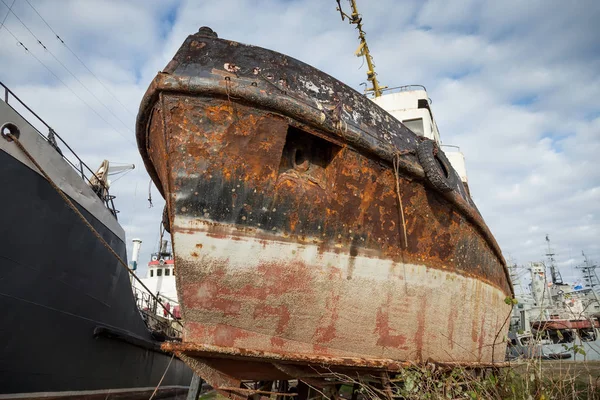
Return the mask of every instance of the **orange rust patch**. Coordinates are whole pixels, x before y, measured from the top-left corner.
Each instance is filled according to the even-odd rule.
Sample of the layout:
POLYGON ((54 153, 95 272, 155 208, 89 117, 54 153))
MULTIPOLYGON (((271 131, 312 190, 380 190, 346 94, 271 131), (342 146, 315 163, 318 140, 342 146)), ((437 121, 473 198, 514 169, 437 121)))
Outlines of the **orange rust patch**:
POLYGON ((423 360, 423 355, 424 339, 426 334, 425 329, 425 319, 427 303, 427 297, 423 296, 421 299, 421 308, 422 312, 417 315, 417 328, 415 334, 414 341, 416 349, 416 359, 422 362, 423 360))
POLYGON ((230 133, 234 135, 247 136, 251 135, 254 131, 256 126, 259 120, 255 115, 250 114, 243 118, 238 118, 235 124, 229 125, 230 133))
POLYGON ((386 303, 379 307, 376 314, 376 319, 375 330, 378 335, 377 345, 384 347, 392 347, 406 349, 408 347, 403 346, 406 342, 406 337, 403 335, 397 335, 393 334, 394 330, 390 327, 389 318, 389 308, 392 300, 390 295, 388 295, 386 303))
POLYGON ((396 347, 407 348, 402 346, 406 343, 406 337, 402 335, 395 335, 391 334, 392 330, 389 326, 389 315, 387 311, 379 308, 376 315, 376 327, 379 337, 377 341, 377 345, 384 347, 396 347))
POLYGON ((328 347, 322 346, 317 344, 313 344, 312 348, 315 355, 316 354, 323 355, 327 355, 331 354, 331 353, 328 347))
POLYGON ((217 279, 213 277, 221 275, 218 272, 211 276, 213 279, 204 280, 199 283, 186 281, 180 285, 180 291, 185 299, 186 306, 196 309, 217 310, 221 312, 225 315, 238 315, 240 311, 242 302, 239 300, 230 299, 223 293, 222 288, 219 284, 217 279))
POLYGON ((479 344, 478 348, 478 352, 479 360, 481 360, 482 356, 482 352, 484 347, 485 329, 485 316, 481 316, 481 324, 478 343, 479 344))
POLYGON ((212 343, 218 346, 235 346, 237 340, 246 338, 250 336, 250 333, 244 330, 231 326, 223 324, 207 325, 192 321, 187 321, 185 327, 185 340, 195 340, 202 343, 212 343))
POLYGON ((448 338, 449 346, 452 350, 454 347, 454 337, 455 321, 458 317, 458 311, 454 304, 451 307, 451 308, 450 312, 448 316, 448 338))
POLYGON ((205 111, 205 115, 214 123, 219 124, 224 124, 232 120, 233 116, 233 108, 230 104, 226 103, 222 103, 218 105, 206 107, 205 111))
POLYGON ((287 306, 283 305, 276 307, 266 305, 262 304, 258 304, 254 309, 253 318, 256 320, 263 318, 268 318, 274 316, 278 318, 276 329, 276 334, 282 334, 287 327, 291 317, 287 306))
POLYGON ((195 40, 193 40, 190 44, 190 46, 196 49, 200 49, 206 46, 206 43, 204 42, 199 42, 195 40))

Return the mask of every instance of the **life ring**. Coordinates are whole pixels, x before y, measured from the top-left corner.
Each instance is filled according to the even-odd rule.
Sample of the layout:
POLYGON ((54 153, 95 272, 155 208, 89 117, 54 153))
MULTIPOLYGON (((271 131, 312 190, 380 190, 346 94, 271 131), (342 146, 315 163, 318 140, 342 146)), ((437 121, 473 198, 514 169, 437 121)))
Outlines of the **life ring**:
POLYGON ((428 180, 435 188, 443 192, 450 192, 456 188, 458 182, 456 174, 445 154, 437 145, 434 141, 427 139, 418 144, 417 151, 417 156, 428 180))

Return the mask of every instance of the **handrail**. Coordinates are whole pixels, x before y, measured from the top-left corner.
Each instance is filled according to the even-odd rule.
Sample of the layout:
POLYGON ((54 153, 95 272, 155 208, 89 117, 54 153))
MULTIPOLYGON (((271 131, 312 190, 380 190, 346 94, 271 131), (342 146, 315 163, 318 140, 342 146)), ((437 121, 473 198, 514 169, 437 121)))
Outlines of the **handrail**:
POLYGON ((422 89, 426 91, 426 87, 422 85, 414 84, 410 84, 412 85, 395 86, 397 87, 386 88, 381 90, 383 92, 390 91, 398 89, 398 91, 401 91, 410 90, 414 88, 418 88, 422 89))
MULTIPOLYGON (((181 331, 173 326, 170 321, 174 321, 168 317, 162 318, 157 315, 158 304, 155 298, 148 292, 144 291, 137 287, 132 286, 132 289, 137 308, 144 316, 144 321, 149 329, 160 330, 169 336, 174 337, 181 337, 182 333, 181 331)), ((177 301, 172 304, 178 305, 177 301)))
MULTIPOLYGON (((415 89, 421 89, 425 91, 426 92, 427 90, 425 86, 416 84, 412 84, 410 85, 406 85, 382 89, 381 92, 397 91, 398 92, 407 91, 415 89)), ((433 103, 432 99, 428 97, 427 99, 430 105, 433 103)))
POLYGON ((442 144, 441 147, 449 147, 454 148, 458 151, 460 152, 460 147, 455 145, 450 145, 442 144))
POLYGON ((96 178, 96 181, 102 185, 102 193, 106 194, 102 196, 98 195, 108 210, 117 218, 118 209, 116 210, 113 202, 114 196, 110 195, 108 187, 98 177, 95 173, 56 132, 53 128, 49 125, 2 82, 0 80, 0 84, 4 89, 4 102, 12 108, 16 112, 21 115, 9 102, 11 96, 22 106, 28 111, 40 122, 48 129, 48 136, 45 135, 32 125, 36 132, 50 144, 62 157, 81 177, 85 181, 91 186, 93 184, 86 174, 86 169, 90 176, 96 178), (57 140, 77 159, 78 167, 68 158, 66 157, 58 146, 57 140))

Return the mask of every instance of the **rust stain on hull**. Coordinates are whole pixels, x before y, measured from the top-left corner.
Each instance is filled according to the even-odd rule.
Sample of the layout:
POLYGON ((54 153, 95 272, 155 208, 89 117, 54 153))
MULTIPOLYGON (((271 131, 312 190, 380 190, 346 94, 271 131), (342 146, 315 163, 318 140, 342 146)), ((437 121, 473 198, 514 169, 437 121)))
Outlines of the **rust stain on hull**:
MULTIPOLYGON (((397 364, 431 360, 481 365, 504 359, 504 345, 497 339, 511 308, 503 302, 512 291, 500 251, 461 183, 450 193, 436 192, 426 181, 413 152, 418 143, 416 136, 368 100, 324 74, 297 61, 269 51, 196 35, 189 38, 163 74, 159 75, 146 94, 138 118, 138 142, 147 167, 166 200, 176 260, 178 292, 185 321, 184 345, 172 350, 204 360, 201 365, 208 365, 207 357, 239 359, 267 353, 298 366, 320 359, 353 358, 352 367, 369 367, 385 359, 397 364), (404 206, 407 239, 405 244, 395 181, 404 206), (400 175, 395 176, 390 157, 401 151, 400 175), (306 87, 322 88, 312 97, 306 87), (286 74, 283 85, 275 77, 286 74), (333 112, 343 100, 343 111, 333 112), (309 73, 316 78, 307 85, 309 73)), ((222 361, 213 369, 242 380, 222 361)), ((282 372, 268 367, 263 374, 276 376, 282 372)))

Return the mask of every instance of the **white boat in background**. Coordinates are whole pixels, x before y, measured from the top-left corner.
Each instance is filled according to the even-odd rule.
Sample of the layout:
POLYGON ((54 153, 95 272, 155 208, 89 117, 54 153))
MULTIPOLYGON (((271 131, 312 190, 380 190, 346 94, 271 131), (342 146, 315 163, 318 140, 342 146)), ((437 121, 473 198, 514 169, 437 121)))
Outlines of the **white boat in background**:
MULTIPOLYGON (((181 315, 175 280, 175 266, 170 244, 167 240, 161 240, 160 249, 152 254, 147 266, 145 277, 140 277, 141 282, 149 289, 150 293, 136 281, 132 282, 137 305, 145 319, 154 321, 157 329, 172 338, 180 338, 179 324, 173 324, 174 319, 181 320, 181 315), (155 297, 163 304, 164 308, 157 303, 155 297)), ((133 239, 133 254, 131 268, 137 273, 138 258, 142 242, 140 239, 133 239)))

